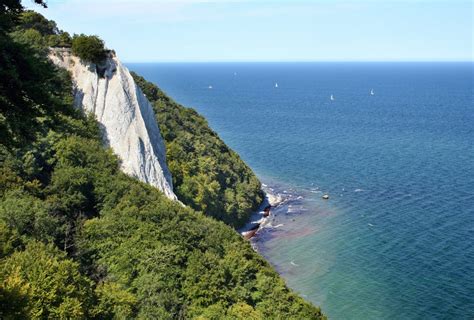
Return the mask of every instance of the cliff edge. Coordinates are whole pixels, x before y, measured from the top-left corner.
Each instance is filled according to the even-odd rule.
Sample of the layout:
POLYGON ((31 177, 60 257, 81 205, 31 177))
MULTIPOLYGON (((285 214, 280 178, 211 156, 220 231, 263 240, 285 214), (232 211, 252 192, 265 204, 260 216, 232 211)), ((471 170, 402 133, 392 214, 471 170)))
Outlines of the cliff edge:
POLYGON ((170 199, 176 200, 177 198, 173 191, 172 178, 166 162, 166 150, 154 112, 148 100, 136 84, 127 68, 122 65, 113 52, 109 52, 105 61, 99 65, 82 61, 71 53, 70 49, 64 48, 53 48, 49 54, 49 58, 58 66, 69 70, 73 80, 75 106, 87 112, 94 113, 102 129, 104 143, 112 148, 121 160, 121 169, 126 173, 161 190, 170 199))

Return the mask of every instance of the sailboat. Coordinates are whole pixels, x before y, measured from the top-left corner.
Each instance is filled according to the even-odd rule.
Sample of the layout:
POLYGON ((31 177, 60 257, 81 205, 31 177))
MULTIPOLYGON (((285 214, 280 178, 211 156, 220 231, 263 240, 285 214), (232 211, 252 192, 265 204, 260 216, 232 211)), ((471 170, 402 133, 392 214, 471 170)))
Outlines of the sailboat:
POLYGON ((330 100, 332 101, 336 100, 335 99, 333 95, 331 93, 330 100))
POLYGON ((278 88, 278 83, 275 83, 275 88, 278 88))
POLYGON ((374 96, 372 95, 375 95, 373 88, 372 90, 371 88, 370 95, 374 96))

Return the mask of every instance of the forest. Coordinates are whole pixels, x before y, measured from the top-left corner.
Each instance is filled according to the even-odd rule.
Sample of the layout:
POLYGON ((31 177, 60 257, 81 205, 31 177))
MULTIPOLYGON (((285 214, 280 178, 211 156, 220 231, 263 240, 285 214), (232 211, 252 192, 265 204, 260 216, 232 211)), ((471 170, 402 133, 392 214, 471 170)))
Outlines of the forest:
POLYGON ((216 133, 209 128, 207 121, 194 110, 180 105, 175 102, 165 94, 155 85, 147 81, 142 77, 132 72, 134 79, 152 103, 155 111, 162 135, 166 143, 168 165, 172 173, 175 191, 179 199, 196 210, 203 212, 234 227, 239 227, 246 223, 251 213, 256 210, 263 199, 260 182, 252 171, 233 150, 229 149, 216 133))
MULTIPOLYGON (((94 117, 73 107, 72 84, 69 73, 55 67, 47 58, 48 46, 74 45, 75 36, 71 37, 41 15, 24 9, 19 0, 1 0, 0 19, 0 319, 314 319, 325 318, 319 309, 288 289, 283 280, 272 268, 232 227, 243 224, 249 213, 261 202, 260 185, 256 177, 237 155, 227 147, 207 125, 206 121, 193 110, 177 105, 155 86, 136 75, 137 81, 154 105, 168 150, 167 154, 178 197, 188 206, 169 200, 158 190, 122 173, 119 168, 119 159, 102 143, 99 127, 94 117)), ((100 41, 89 48, 101 54, 100 41)), ((91 59, 98 56, 92 52, 91 59)))

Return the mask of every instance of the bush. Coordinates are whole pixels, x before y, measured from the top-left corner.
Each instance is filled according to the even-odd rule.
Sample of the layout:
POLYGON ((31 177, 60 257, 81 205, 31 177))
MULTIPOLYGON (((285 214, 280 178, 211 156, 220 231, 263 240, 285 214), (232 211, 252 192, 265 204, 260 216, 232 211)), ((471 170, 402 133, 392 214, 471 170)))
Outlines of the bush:
POLYGON ((96 36, 89 36, 82 34, 80 35, 75 35, 72 40, 72 53, 76 55, 80 58, 85 61, 90 62, 97 64, 103 61, 106 57, 106 53, 103 40, 96 36))

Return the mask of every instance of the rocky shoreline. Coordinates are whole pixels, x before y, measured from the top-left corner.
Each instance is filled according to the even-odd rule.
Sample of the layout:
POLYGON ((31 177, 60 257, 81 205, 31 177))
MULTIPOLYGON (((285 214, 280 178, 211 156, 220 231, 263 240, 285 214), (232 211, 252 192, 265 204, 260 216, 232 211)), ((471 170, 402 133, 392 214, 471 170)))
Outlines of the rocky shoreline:
POLYGON ((251 215, 250 220, 245 226, 238 231, 242 235, 244 239, 249 240, 256 236, 259 231, 263 229, 264 226, 268 224, 272 216, 272 208, 276 207, 283 202, 281 196, 275 195, 268 191, 264 189, 265 197, 260 206, 258 210, 251 215))

